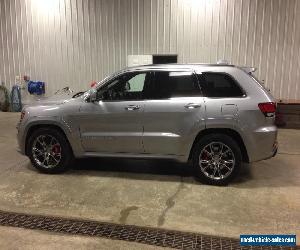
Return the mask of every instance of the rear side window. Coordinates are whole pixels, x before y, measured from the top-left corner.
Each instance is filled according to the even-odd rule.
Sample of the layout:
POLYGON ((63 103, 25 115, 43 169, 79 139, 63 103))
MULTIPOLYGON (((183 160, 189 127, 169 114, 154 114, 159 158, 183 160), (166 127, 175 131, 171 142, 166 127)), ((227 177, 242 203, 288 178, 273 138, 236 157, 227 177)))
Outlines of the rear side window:
POLYGON ((204 96, 209 97, 242 97, 244 94, 242 90, 237 83, 232 77, 227 74, 221 73, 204 73, 196 75, 198 76, 198 77, 202 92, 204 96))
POLYGON ((154 99, 162 99, 174 97, 182 97, 199 96, 201 95, 200 88, 195 77, 192 72, 181 72, 175 71, 171 72, 163 71, 157 71, 153 72, 154 76, 153 81, 153 90, 152 94, 154 99))

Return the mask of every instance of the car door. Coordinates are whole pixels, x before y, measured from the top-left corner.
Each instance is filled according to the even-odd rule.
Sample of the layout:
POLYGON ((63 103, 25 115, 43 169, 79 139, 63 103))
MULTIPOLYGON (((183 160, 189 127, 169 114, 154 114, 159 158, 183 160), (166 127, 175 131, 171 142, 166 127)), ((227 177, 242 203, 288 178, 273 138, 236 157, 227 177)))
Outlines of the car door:
POLYGON ((204 98, 206 109, 207 128, 214 128, 218 127, 225 128, 234 128, 237 124, 238 121, 239 105, 245 103, 245 95, 239 85, 229 74, 222 72, 197 72, 197 75, 199 82, 204 98))
POLYGON ((191 70, 179 69, 174 70, 169 70, 153 71, 152 92, 145 104, 145 114, 143 118, 144 129, 143 138, 143 144, 146 153, 158 155, 184 155, 189 151, 194 139, 199 131, 205 127, 205 109, 202 95, 198 84, 197 79, 191 70))
POLYGON ((82 146, 86 152, 111 153, 130 153, 134 154, 143 152, 142 141, 143 126, 142 125, 142 119, 144 108, 143 91, 145 83, 149 77, 147 72, 128 72, 120 75, 111 80, 103 86, 97 89, 97 102, 87 102, 81 109, 81 116, 80 127, 82 146))

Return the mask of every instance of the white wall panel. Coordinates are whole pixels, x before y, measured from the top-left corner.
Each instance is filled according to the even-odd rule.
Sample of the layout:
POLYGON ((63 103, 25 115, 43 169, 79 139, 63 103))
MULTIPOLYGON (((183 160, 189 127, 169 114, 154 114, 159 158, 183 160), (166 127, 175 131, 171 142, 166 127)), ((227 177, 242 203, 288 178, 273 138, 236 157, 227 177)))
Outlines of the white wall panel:
POLYGON ((234 64, 254 66, 258 68, 258 77, 264 81, 278 99, 300 100, 300 0, 0 0, 0 79, 10 88, 14 84, 16 75, 28 74, 34 80, 44 80, 47 84, 47 93, 51 94, 58 89, 68 85, 75 90, 86 90, 92 80, 100 80, 109 74, 126 66, 127 56, 133 54, 178 54, 178 61, 184 63, 196 62, 205 63, 215 63, 218 59, 225 58, 234 64))

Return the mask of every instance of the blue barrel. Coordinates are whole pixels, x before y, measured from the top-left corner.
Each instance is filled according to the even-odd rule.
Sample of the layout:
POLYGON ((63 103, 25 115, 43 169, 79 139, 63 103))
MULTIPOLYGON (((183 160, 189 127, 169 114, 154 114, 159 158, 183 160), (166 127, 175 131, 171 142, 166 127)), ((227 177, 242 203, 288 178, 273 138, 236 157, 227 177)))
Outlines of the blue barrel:
POLYGON ((28 92, 31 94, 41 95, 45 93, 45 83, 40 81, 35 82, 33 81, 29 81, 28 84, 28 92))

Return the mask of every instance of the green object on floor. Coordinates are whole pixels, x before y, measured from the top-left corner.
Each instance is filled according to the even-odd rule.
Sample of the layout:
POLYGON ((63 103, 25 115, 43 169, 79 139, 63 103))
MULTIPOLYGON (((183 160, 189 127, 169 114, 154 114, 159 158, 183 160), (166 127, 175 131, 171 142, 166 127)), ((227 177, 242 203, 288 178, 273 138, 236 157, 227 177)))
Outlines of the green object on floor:
POLYGON ((12 88, 11 94, 11 98, 12 110, 14 112, 20 112, 22 109, 21 94, 21 90, 19 86, 18 85, 14 85, 12 88))
POLYGON ((9 111, 9 96, 7 88, 4 85, 0 85, 0 110, 5 112, 9 111))

